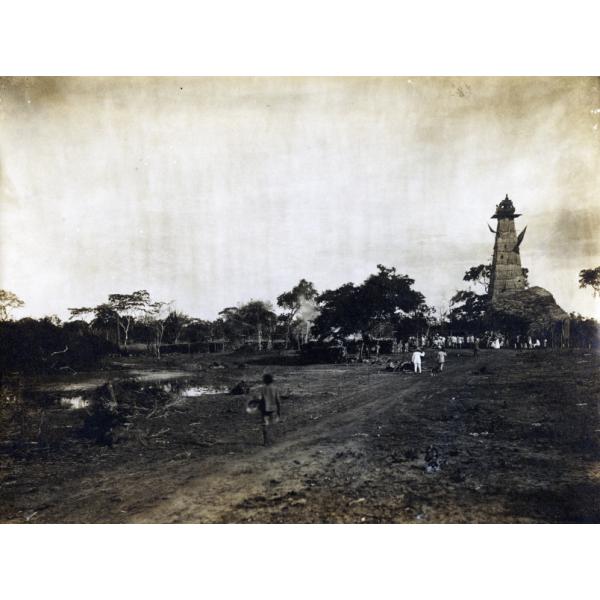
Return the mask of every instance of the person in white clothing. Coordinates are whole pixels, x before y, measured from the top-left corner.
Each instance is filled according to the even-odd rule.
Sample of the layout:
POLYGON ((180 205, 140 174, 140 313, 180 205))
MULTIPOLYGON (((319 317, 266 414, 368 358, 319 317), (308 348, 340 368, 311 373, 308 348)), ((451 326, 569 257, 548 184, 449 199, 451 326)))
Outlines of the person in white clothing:
POLYGON ((418 348, 413 352, 411 360, 414 366, 414 372, 417 373, 421 373, 421 358, 425 356, 425 353, 420 350, 420 348, 418 348))

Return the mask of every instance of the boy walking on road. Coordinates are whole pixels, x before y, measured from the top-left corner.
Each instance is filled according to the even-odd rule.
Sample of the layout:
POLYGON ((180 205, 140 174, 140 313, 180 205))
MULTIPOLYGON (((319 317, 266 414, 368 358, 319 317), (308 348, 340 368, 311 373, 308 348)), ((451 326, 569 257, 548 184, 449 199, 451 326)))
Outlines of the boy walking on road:
POLYGON ((273 376, 267 373, 263 375, 263 385, 261 389, 260 407, 262 415, 262 421, 263 443, 266 446, 271 445, 272 442, 270 438, 269 431, 271 425, 279 420, 281 411, 280 394, 279 389, 273 383, 273 376))

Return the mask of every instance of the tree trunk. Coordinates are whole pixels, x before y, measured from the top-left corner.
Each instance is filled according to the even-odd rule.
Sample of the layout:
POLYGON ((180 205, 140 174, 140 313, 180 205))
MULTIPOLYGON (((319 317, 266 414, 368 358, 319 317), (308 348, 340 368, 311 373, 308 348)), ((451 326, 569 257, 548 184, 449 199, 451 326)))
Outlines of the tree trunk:
POLYGON ((285 349, 287 350, 289 346, 290 337, 291 331, 291 319, 287 320, 286 330, 285 349))
POLYGON ((128 343, 128 331, 130 327, 131 321, 130 317, 125 320, 126 325, 121 324, 121 328, 123 329, 124 335, 124 344, 123 344, 126 350, 128 343))

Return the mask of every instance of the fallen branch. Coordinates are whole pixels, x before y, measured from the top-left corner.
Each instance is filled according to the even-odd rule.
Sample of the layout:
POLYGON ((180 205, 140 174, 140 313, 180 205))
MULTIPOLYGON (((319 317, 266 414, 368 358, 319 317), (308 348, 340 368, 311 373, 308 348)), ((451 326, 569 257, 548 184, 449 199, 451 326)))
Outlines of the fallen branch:
POLYGON ((67 352, 69 348, 66 346, 64 350, 60 351, 51 352, 50 355, 50 356, 54 356, 59 354, 63 354, 67 352))
POLYGON ((159 431, 151 435, 148 436, 151 438, 155 438, 168 432, 169 430, 170 432, 170 428, 164 428, 159 431))

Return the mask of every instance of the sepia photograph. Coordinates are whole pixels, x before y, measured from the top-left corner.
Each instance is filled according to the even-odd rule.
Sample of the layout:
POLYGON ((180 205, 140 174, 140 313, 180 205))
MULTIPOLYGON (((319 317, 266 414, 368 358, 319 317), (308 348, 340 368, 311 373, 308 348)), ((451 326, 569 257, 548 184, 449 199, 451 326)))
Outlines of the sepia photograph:
POLYGON ((6 524, 600 524, 600 78, 595 76, 405 76, 103 76, 4 76, 0 83, 0 522, 6 524))

